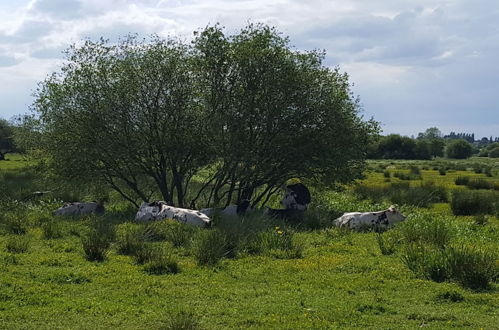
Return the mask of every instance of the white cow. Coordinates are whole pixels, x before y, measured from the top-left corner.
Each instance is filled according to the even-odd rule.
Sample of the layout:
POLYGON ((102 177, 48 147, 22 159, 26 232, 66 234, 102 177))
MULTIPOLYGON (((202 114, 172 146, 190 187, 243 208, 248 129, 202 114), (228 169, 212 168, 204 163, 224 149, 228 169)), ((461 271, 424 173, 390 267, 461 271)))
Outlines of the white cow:
POLYGON ((156 201, 158 202, 147 203, 143 203, 140 207, 135 217, 135 221, 146 221, 166 219, 173 219, 180 222, 198 226, 201 227, 207 227, 211 225, 211 219, 207 215, 200 212, 200 211, 174 207, 167 205, 167 203, 163 201, 156 201))
POLYGON ((58 209, 53 212, 54 215, 63 216, 65 215, 70 216, 74 216, 94 214, 100 215, 105 212, 104 206, 100 203, 96 202, 73 202, 71 203, 67 203, 58 209))
POLYGON ((340 217, 334 220, 334 224, 338 227, 344 227, 357 230, 364 228, 387 228, 389 225, 405 220, 406 217, 403 215, 392 205, 386 210, 374 212, 367 212, 363 213, 359 212, 355 212, 345 213, 340 217))

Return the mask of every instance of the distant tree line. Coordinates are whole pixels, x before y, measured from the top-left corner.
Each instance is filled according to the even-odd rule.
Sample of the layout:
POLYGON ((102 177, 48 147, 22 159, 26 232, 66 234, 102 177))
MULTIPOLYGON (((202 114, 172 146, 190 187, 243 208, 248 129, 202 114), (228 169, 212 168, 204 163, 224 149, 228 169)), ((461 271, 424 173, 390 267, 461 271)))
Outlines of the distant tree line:
POLYGON ((499 137, 489 139, 485 137, 480 140, 476 141, 474 133, 457 133, 452 132, 448 135, 443 136, 438 128, 432 127, 423 132, 418 134, 417 138, 408 137, 397 134, 392 134, 385 136, 381 136, 379 140, 370 146, 368 157, 376 159, 431 159, 437 157, 444 157, 459 159, 467 158, 475 154, 484 157, 499 157, 499 137))

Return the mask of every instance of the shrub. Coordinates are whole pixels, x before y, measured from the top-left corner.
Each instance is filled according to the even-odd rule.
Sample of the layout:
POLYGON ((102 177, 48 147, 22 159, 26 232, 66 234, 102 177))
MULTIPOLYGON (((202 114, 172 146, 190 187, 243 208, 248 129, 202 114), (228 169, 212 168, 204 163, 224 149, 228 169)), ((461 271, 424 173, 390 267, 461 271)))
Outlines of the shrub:
POLYGON ((387 170, 386 169, 383 173, 384 177, 386 178, 390 178, 390 176, 391 176, 389 171, 387 170))
POLYGON ((105 260, 106 255, 114 234, 110 225, 101 222, 96 219, 92 219, 91 226, 88 231, 85 235, 81 237, 82 246, 87 260, 92 261, 97 261, 101 262, 105 260))
POLYGON ((440 175, 444 176, 445 174, 446 176, 446 172, 447 173, 445 168, 439 168, 438 170, 440 175))
POLYGON ((214 229, 200 232, 197 238, 194 242, 193 253, 196 260, 199 265, 203 265, 212 266, 217 265, 219 261, 227 255, 227 246, 226 237, 219 229, 214 229))
POLYGON ((7 239, 6 246, 6 251, 12 253, 24 253, 28 251, 30 243, 30 237, 28 236, 11 236, 7 239))
POLYGON ((182 311, 178 313, 171 316, 166 325, 161 329, 170 330, 192 330, 199 329, 199 319, 191 312, 186 312, 182 311))
POLYGON ((499 197, 497 192, 491 191, 476 191, 460 190, 456 190, 452 192, 451 209, 454 215, 465 215, 488 214, 494 214, 497 208, 496 204, 499 197))
POLYGON ((473 149, 471 144, 465 140, 461 139, 454 139, 456 140, 451 140, 448 144, 446 149, 446 153, 448 158, 463 159, 470 157, 472 155, 472 151, 473 149))

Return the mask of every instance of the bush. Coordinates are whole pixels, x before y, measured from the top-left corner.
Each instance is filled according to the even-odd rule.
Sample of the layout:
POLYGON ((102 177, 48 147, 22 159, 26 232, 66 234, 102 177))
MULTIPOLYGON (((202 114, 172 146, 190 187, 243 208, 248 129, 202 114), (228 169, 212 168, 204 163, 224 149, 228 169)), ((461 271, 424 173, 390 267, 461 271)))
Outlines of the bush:
POLYGON ((494 148, 488 152, 488 157, 493 158, 499 158, 499 146, 494 148))
POLYGON ((444 168, 439 168, 438 170, 440 175, 444 176, 445 174, 446 176, 446 169, 444 168))
POLYGON ((471 144, 465 140, 461 139, 454 139, 456 140, 451 140, 448 144, 446 149, 446 153, 448 158, 460 159, 464 159, 470 157, 472 154, 473 148, 471 144))
POLYGON ((24 253, 28 251, 30 243, 30 237, 28 236, 11 236, 7 239, 6 246, 6 251, 12 253, 24 253))
POLYGON ((386 178, 390 178, 390 176, 391 176, 389 171, 387 170, 386 169, 383 173, 384 177, 386 178))
POLYGON ((199 265, 213 266, 219 263, 219 261, 227 255, 227 246, 226 237, 219 229, 214 229, 200 232, 196 240, 194 241, 193 254, 199 265))
POLYGON ((497 203, 499 196, 498 192, 490 191, 478 191, 458 190, 452 191, 451 208, 454 215, 465 215, 488 214, 494 214, 497 209, 497 203))
POLYGON ((113 237, 113 231, 111 226, 102 222, 101 222, 96 219, 92 219, 91 226, 88 231, 81 239, 82 244, 86 259, 90 261, 97 261, 101 262, 105 260, 107 252, 113 237))
POLYGON ((484 250, 473 247, 462 246, 458 247, 448 247, 444 249, 437 249, 426 247, 419 245, 408 245, 405 250, 402 256, 402 260, 410 270, 414 272, 418 277, 426 278, 438 282, 449 280, 455 281, 467 288, 478 290, 490 288, 491 282, 496 281, 499 274, 495 254, 484 250))

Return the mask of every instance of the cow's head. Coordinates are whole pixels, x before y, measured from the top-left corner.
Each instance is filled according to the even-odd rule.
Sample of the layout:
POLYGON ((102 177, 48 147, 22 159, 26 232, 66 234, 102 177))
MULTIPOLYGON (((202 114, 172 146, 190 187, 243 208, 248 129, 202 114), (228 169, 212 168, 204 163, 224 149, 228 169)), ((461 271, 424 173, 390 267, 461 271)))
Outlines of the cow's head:
POLYGON ((286 187, 284 195, 281 202, 285 209, 290 209, 305 210, 310 202, 311 200, 309 191, 307 187, 300 183, 296 183, 298 184, 289 185, 286 187))
POLYGON ((398 222, 403 221, 407 218, 403 215, 397 210, 395 205, 391 205, 386 212, 386 213, 388 220, 389 223, 394 223, 398 222))

